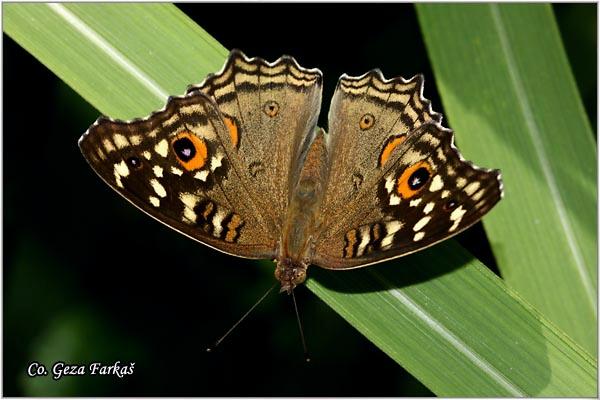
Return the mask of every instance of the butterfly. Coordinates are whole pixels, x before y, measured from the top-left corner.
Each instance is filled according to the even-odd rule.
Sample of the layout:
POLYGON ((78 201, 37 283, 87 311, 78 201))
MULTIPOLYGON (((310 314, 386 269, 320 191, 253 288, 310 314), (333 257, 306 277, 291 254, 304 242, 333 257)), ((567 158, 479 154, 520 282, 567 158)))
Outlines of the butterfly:
POLYGON ((301 67, 292 57, 283 56, 271 64, 260 58, 250 58, 234 49, 220 72, 208 75, 201 84, 189 86, 184 96, 169 98, 164 108, 142 119, 124 121, 101 117, 80 137, 79 146, 88 163, 106 183, 138 208, 175 230, 210 247, 238 257, 276 260, 275 277, 281 284, 281 291, 289 293, 305 280, 309 265, 335 270, 358 268, 413 253, 453 236, 479 221, 503 196, 501 172, 477 167, 463 158, 453 143, 454 133, 441 125, 442 115, 432 111, 430 102, 423 97, 424 77, 386 79, 378 69, 358 77, 340 76, 329 110, 328 133, 316 126, 322 98, 322 72, 301 67))

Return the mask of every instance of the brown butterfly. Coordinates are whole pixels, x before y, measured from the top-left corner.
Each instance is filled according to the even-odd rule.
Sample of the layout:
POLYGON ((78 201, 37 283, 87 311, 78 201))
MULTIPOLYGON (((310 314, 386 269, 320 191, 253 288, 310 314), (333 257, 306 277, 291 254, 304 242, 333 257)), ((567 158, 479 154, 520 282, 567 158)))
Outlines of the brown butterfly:
POLYGON ((484 216, 502 197, 502 184, 499 171, 480 168, 463 159, 453 144, 453 132, 441 126, 441 115, 431 110, 430 102, 423 98, 423 77, 385 79, 377 69, 359 77, 341 76, 329 109, 329 134, 316 127, 322 92, 322 72, 302 67, 292 58, 285 55, 273 63, 232 51, 221 72, 209 75, 201 84, 190 86, 183 97, 171 97, 164 108, 145 118, 128 121, 99 118, 79 140, 81 151, 94 170, 111 187, 149 215, 193 239, 231 255, 248 258, 276 260, 275 276, 281 283, 281 290, 289 292, 305 280, 308 266, 312 264, 329 269, 352 269, 398 257, 423 249, 463 231, 484 216))

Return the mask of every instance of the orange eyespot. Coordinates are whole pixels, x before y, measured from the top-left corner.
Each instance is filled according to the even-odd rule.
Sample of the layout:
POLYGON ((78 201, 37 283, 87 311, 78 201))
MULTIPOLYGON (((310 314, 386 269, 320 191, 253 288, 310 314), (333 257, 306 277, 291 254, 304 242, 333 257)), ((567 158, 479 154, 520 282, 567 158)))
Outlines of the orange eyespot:
POLYGON ((263 110, 266 115, 272 118, 276 116, 277 115, 279 110, 279 106, 277 102, 273 101, 269 101, 265 103, 263 110))
POLYGON ((366 113, 361 119, 359 125, 361 130, 367 130, 371 128, 374 124, 375 120, 375 117, 371 114, 366 113))
POLYGON ((432 174, 432 167, 425 161, 421 161, 405 169, 397 181, 397 193, 404 199, 409 199, 421 191, 430 179, 432 174))
POLYGON ((171 142, 171 146, 180 165, 188 171, 192 171, 202 168, 206 163, 208 152, 207 146, 203 139, 187 131, 183 131, 176 135, 171 142))
POLYGON ((239 143, 239 134, 238 127, 234 119, 226 116, 224 119, 225 124, 229 132, 232 144, 235 148, 237 148, 239 143))
POLYGON ((379 166, 382 167, 386 162, 388 160, 394 149, 400 145, 406 139, 406 135, 399 135, 390 137, 384 147, 382 152, 380 156, 380 161, 379 166))

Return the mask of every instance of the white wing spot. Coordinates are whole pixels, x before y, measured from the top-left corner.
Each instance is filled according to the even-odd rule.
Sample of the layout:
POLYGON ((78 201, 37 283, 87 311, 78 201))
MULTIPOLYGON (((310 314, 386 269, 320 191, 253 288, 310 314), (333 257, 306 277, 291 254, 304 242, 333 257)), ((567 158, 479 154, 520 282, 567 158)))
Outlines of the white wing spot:
POLYGON ((223 228, 221 224, 225 216, 225 212, 224 212, 220 210, 215 214, 212 221, 213 225, 213 236, 218 237, 219 237, 221 233, 223 228))
POLYGON ((466 179, 462 177, 458 177, 456 181, 456 185, 459 189, 463 187, 464 187, 467 182, 467 180, 466 179))
POLYGON ((153 171, 156 177, 163 177, 163 168, 157 165, 153 167, 153 171))
POLYGON ((155 207, 159 207, 160 205, 160 201, 157 197, 153 196, 149 196, 149 200, 151 204, 155 207))
POLYGON ((180 176, 184 173, 183 172, 182 170, 175 167, 171 167, 171 172, 176 175, 180 176))
POLYGON ((367 245, 369 244, 370 240, 369 227, 367 226, 363 226, 360 231, 361 235, 361 242, 359 245, 357 252, 357 256, 362 256, 363 253, 367 245))
POLYGON ((129 143, 126 137, 120 134, 117 133, 113 135, 113 138, 114 142, 118 149, 122 149, 129 146, 129 143))
POLYGON ((125 161, 121 161, 121 162, 114 164, 114 169, 117 174, 123 177, 127 177, 129 174, 129 169, 125 161))
POLYGON ((470 197, 480 186, 480 182, 476 181, 467 185, 464 189, 464 190, 470 197))
POLYGON ((209 173, 208 170, 204 170, 197 172, 194 176, 194 178, 198 179, 204 182, 205 182, 209 173))
POLYGON ((120 161, 122 162, 116 163, 114 165, 114 173, 116 185, 121 188, 125 188, 124 187, 122 183, 121 177, 127 177, 129 174, 129 169, 125 161, 120 161))
POLYGON ((423 160, 424 156, 422 153, 413 149, 408 149, 405 153, 403 157, 404 160, 407 164, 411 165, 422 160, 423 160))
POLYGON ((132 144, 137 146, 137 145, 141 144, 142 140, 142 137, 139 135, 132 135, 129 139, 129 140, 132 144))
POLYGON ((222 154, 218 154, 218 155, 214 157, 211 159, 211 163, 210 170, 214 172, 215 170, 221 166, 222 166, 222 160, 223 156, 222 154))
POLYGON ((183 216, 182 221, 192 224, 196 222, 196 215, 193 210, 196 205, 200 199, 199 197, 190 193, 180 193, 179 197, 184 205, 183 216))
POLYGON ((416 232, 421 230, 424 226, 426 226, 431 219, 431 216, 426 216, 421 219, 414 225, 413 230, 414 231, 416 232))
POLYGON ((411 104, 406 104, 404 111, 410 118, 413 122, 418 118, 418 114, 415 111, 410 105, 411 104))
POLYGON ((388 193, 391 193, 393 189, 395 184, 395 180, 393 175, 389 175, 391 176, 386 177, 386 180, 385 187, 388 193))
POLYGON ((457 208, 451 213, 450 218, 453 221, 460 220, 466 212, 466 210, 462 208, 462 205, 457 208))
POLYGON ((390 235, 386 235, 386 236, 381 242, 381 249, 383 250, 387 250, 391 245, 392 244, 394 235, 392 234, 390 235))
POLYGON ((152 159, 151 158, 151 153, 148 151, 144 151, 142 154, 144 158, 146 158, 148 160, 152 159))
POLYGON ((400 221, 395 220, 386 223, 386 233, 387 233, 383 240, 381 242, 381 248, 385 250, 388 249, 391 245, 396 232, 397 232, 401 229, 403 225, 400 221))
POLYGON ((457 229, 458 225, 459 225, 462 218, 466 212, 466 210, 462 208, 462 204, 452 212, 450 216, 450 220, 454 222, 452 226, 449 228, 449 232, 452 232, 457 229))
POLYGON ((434 192, 440 190, 443 186, 443 181, 440 176, 439 174, 437 175, 435 175, 433 179, 429 188, 429 191, 434 192))
POLYGON ((485 199, 480 201, 475 205, 475 209, 479 209, 483 207, 486 203, 486 200, 485 199))
POLYGON ((422 199, 420 198, 416 198, 418 199, 411 200, 409 204, 412 207, 416 207, 420 204, 422 199))
POLYGON ((480 200, 484 193, 485 193, 485 189, 481 189, 476 193, 472 197, 473 200, 476 201, 480 200))
POLYGON ((397 205, 400 204, 401 200, 400 197, 394 194, 391 194, 389 204, 393 206, 393 205, 397 205))
POLYGON ((110 140, 106 139, 104 139, 102 143, 103 143, 104 147, 105 148, 107 152, 115 151, 116 150, 114 146, 110 140))
POLYGON ((168 143, 166 139, 162 139, 154 148, 154 149, 156 152, 157 153, 163 157, 166 157, 168 153, 168 143))
POLYGON ((124 188, 123 183, 122 185, 121 176, 117 173, 116 169, 114 173, 116 185, 121 188, 124 188))
POLYGON ((161 185, 157 179, 152 179, 151 178, 150 183, 154 190, 157 195, 163 198, 166 197, 167 194, 165 188, 161 185))
POLYGON ((182 202, 186 207, 191 208, 193 209, 199 201, 200 199, 199 197, 193 194, 189 193, 180 193, 179 197, 182 202))
POLYGON ((447 198, 450 194, 450 191, 446 190, 445 190, 443 191, 442 192, 441 196, 442 200, 443 198, 447 198))
POLYGON ((429 214, 433 209, 435 207, 435 203, 433 202, 429 202, 425 207, 423 211, 425 214, 429 214))
POLYGON ((193 209, 186 207, 185 207, 183 211, 183 216, 182 221, 190 224, 194 224, 196 221, 197 216, 193 209))
POLYGON ((106 155, 102 152, 101 148, 98 147, 97 149, 97 153, 100 158, 100 159, 105 160, 106 160, 106 155))
POLYGON ((163 121, 163 125, 167 127, 168 127, 174 124, 179 120, 179 116, 176 114, 175 114, 167 120, 165 121, 163 121))
MULTIPOLYGON (((428 142, 432 145, 436 147, 439 145, 440 141, 439 139, 428 133, 427 133, 422 136, 422 139, 426 140, 428 142)), ((439 151, 439 148, 438 149, 439 151)))
POLYGON ((437 151, 437 155, 440 160, 440 161, 444 162, 446 161, 446 157, 442 148, 438 147, 437 151))
POLYGON ((422 232, 417 232, 414 236, 413 241, 417 242, 418 241, 422 240, 425 235, 425 233, 421 231, 422 232))
POLYGON ((392 235, 394 234, 402 228, 403 224, 403 223, 397 220, 392 220, 394 221, 387 222, 386 225, 386 229, 387 235, 392 235))

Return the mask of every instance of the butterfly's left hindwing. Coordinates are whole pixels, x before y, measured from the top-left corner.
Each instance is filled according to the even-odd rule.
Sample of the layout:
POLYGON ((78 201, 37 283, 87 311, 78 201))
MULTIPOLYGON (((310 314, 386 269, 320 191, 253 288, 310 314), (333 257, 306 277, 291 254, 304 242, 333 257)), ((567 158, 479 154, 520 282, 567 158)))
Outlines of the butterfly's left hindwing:
POLYGON ((227 253, 244 257, 259 258, 273 257, 276 244, 276 236, 266 228, 253 204, 248 202, 237 174, 231 167, 230 158, 234 156, 230 140, 231 135, 220 113, 213 102, 203 94, 198 93, 184 97, 170 98, 164 110, 152 114, 148 118, 130 121, 122 121, 99 118, 82 137, 79 143, 82 153, 98 175, 112 188, 145 212, 179 232, 227 253))

